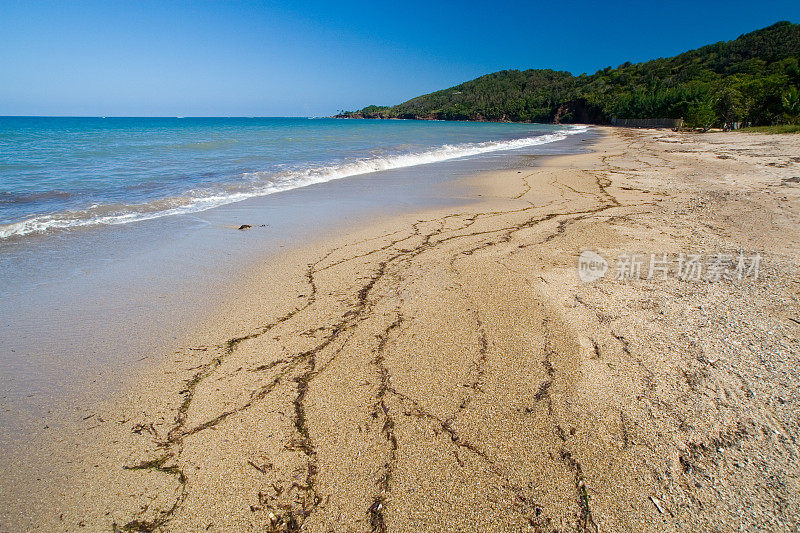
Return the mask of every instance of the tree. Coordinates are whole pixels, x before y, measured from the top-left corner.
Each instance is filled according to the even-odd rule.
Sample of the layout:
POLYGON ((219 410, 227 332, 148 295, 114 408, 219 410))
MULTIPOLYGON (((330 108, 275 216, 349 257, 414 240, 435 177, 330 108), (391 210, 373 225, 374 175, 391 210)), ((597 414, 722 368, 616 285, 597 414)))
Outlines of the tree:
POLYGON ((800 92, 797 87, 793 86, 787 89, 782 95, 782 103, 784 112, 784 116, 787 123, 792 124, 800 122, 800 92))
POLYGON ((707 101, 699 101, 691 104, 688 109, 686 120, 687 126, 700 128, 704 131, 706 131, 714 125, 717 117, 711 102, 707 101))
POLYGON ((714 110, 718 116, 722 119, 723 126, 728 127, 732 127, 733 123, 741 120, 744 114, 744 99, 740 91, 736 87, 728 86, 720 90, 717 94, 714 110))

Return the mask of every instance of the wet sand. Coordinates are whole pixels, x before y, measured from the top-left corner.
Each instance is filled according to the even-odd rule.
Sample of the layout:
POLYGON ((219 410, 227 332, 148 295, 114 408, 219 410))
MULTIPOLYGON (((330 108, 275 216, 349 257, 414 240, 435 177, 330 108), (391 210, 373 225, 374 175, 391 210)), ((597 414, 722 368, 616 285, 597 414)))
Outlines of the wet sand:
POLYGON ((539 159, 537 167, 486 172, 470 179, 471 202, 397 216, 289 251, 246 272, 210 322, 121 397, 83 415, 55 442, 31 449, 27 467, 11 471, 3 482, 0 529, 188 531, 512 531, 793 530, 800 518, 797 449, 800 359, 798 292, 800 245, 800 149, 795 136, 740 134, 685 135, 668 132, 608 129, 593 153, 539 159), (644 263, 641 279, 616 279, 615 260, 622 254, 747 254, 761 256, 759 273, 716 280, 649 277, 644 263), (606 276, 590 283, 581 282, 576 268, 580 252, 591 249, 611 262, 606 276))

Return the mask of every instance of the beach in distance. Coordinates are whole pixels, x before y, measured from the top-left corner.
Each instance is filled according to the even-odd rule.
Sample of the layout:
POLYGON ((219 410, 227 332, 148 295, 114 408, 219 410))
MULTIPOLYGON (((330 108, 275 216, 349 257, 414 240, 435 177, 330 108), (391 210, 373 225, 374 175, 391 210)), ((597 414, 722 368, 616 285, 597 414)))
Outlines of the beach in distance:
MULTIPOLYGON (((242 184, 258 165, 234 154, 247 126, 214 124, 218 144, 199 146, 130 149, 150 176, 134 184, 114 172, 113 157, 96 170, 110 181, 101 189, 77 181, 61 194, 19 190, 3 200, 21 216, 3 214, 4 322, 4 401, 0 530, 85 531, 793 531, 800 520, 798 442, 800 199, 800 149, 795 136, 736 132, 696 133, 588 126, 387 121, 312 120, 286 128, 310 128, 315 143, 335 143, 336 158, 307 162, 299 144, 296 166, 273 166, 242 184), (232 164, 210 177, 202 167, 221 149, 232 164), (158 172, 178 160, 188 174, 175 184, 158 172)), ((118 131, 103 136, 134 148, 141 141, 118 131)))

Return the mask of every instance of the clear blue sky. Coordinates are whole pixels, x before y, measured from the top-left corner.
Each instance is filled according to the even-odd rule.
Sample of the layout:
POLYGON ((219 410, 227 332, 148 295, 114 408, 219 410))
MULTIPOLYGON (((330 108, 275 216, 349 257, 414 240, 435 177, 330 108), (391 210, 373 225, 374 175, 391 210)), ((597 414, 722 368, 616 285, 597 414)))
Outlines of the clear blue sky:
POLYGON ((393 104, 501 69, 551 68, 580 73, 618 64, 668 56, 715 41, 730 39, 781 20, 800 21, 800 1, 663 1, 470 1, 283 1, 251 2, 71 0, 52 2, 0 0, 0 115, 292 116, 325 115, 370 104, 393 104))

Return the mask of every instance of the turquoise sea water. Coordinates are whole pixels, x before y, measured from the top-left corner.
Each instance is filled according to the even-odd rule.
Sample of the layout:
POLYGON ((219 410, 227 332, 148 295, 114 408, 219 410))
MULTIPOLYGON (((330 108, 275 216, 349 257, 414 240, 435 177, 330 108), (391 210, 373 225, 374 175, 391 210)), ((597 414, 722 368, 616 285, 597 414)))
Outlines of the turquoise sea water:
POLYGON ((172 352, 174 342, 217 321, 244 277, 263 274, 265 264, 298 245, 325 246, 326 239, 394 215, 452 208, 456 212, 478 197, 466 178, 486 170, 531 168, 541 155, 585 152, 599 133, 584 127, 513 124, 307 119, 0 118, 0 405, 0 448, 25 449, 34 433, 66 424, 95 400, 112 398, 140 370, 172 352), (251 231, 236 231, 240 223, 254 226, 251 231))
POLYGON ((488 123, 350 120, 293 118, 120 118, 0 117, 0 241, 88 226, 121 224, 176 214, 196 212, 245 199, 355 175, 478 155, 490 152, 528 147, 557 141, 583 129, 579 127, 488 123))

